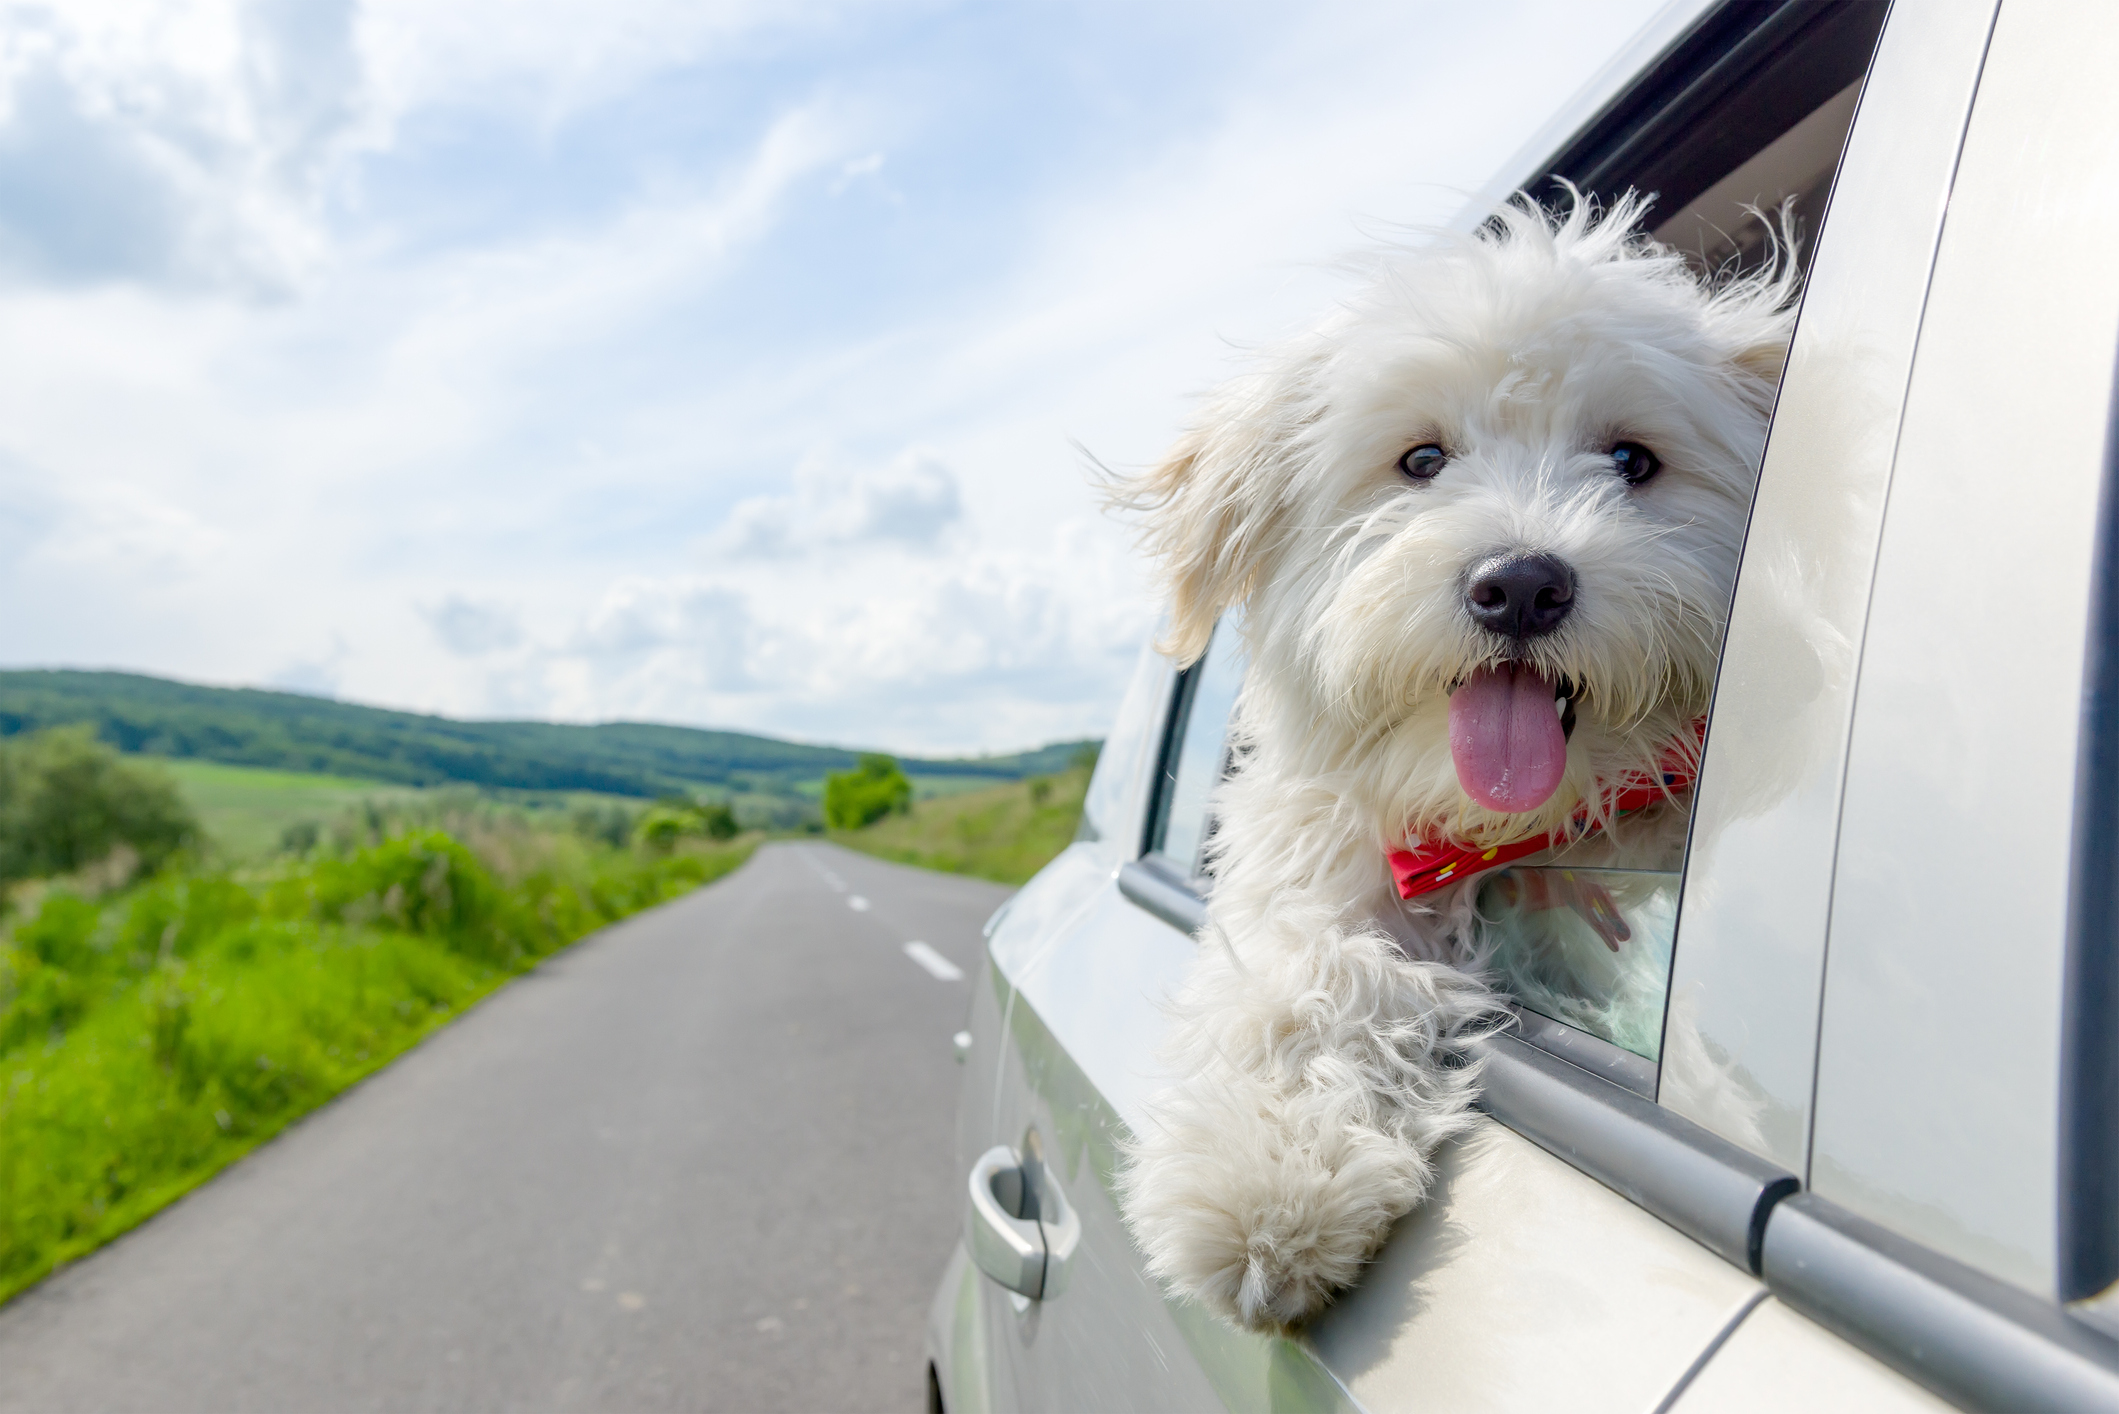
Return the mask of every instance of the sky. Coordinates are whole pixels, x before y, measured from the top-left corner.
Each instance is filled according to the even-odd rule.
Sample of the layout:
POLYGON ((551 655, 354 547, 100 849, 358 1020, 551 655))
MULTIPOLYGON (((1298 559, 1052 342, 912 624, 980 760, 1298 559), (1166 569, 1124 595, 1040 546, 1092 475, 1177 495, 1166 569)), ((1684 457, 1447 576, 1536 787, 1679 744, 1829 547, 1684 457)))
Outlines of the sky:
POLYGON ((818 0, 0 0, 0 666, 119 668, 214 684, 268 686, 450 716, 661 721, 924 753, 998 751, 1102 733, 1157 611, 1129 526, 1100 509, 1087 459, 1121 470, 1149 465, 1237 359, 1328 309, 1347 253, 1450 220, 1652 16, 1662 0, 1349 0, 969 5, 818 0))

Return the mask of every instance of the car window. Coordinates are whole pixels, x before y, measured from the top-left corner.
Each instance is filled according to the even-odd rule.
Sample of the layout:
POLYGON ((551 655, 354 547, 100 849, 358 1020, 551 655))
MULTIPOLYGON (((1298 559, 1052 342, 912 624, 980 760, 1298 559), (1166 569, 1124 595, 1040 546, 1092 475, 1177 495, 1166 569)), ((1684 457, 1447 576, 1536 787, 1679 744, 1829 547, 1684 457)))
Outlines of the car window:
POLYGON ((1166 740, 1159 801, 1148 849, 1185 878, 1205 878, 1204 848, 1211 835, 1211 792, 1229 766, 1228 726, 1242 682, 1244 653, 1238 620, 1231 614, 1218 625, 1206 654, 1180 678, 1166 740))
MULTIPOLYGON (((1773 20, 1729 19, 1752 28, 1732 49, 1706 37, 1700 74, 1661 75, 1661 87, 1684 89, 1684 100, 1621 98, 1525 186, 1537 191, 1562 178, 1607 205, 1629 190, 1656 193, 1652 235, 1686 254, 1702 270, 1727 276, 1762 260, 1769 241, 1758 215, 1791 200, 1798 259, 1806 267, 1887 5, 1855 0, 1839 6, 1781 5, 1773 20)), ((1683 874, 1683 831, 1674 831, 1662 857, 1629 857, 1630 868, 1599 867, 1609 853, 1578 846, 1491 871, 1478 888, 1478 909, 1488 923, 1494 979, 1522 1008, 1653 1063, 1660 1057, 1683 874)), ((1180 677, 1171 703, 1145 849, 1169 874, 1201 881, 1212 787, 1229 765, 1226 724, 1242 679, 1241 636, 1232 617, 1218 627, 1206 657, 1180 677)), ((1695 771, 1696 752, 1669 762, 1663 779, 1622 783, 1622 812, 1644 808, 1670 789, 1685 792, 1695 771)))
MULTIPOLYGON (((1609 201, 1628 189, 1659 192, 1653 235, 1710 272, 1731 273, 1756 266, 1767 248, 1767 228, 1748 211, 1773 211, 1790 199, 1800 263, 1807 267, 1886 6, 1856 2, 1842 6, 1786 7, 1786 16, 1753 32, 1754 57, 1725 53, 1717 66, 1727 87, 1711 103, 1719 121, 1699 123, 1683 101, 1628 127, 1625 99, 1552 163, 1550 171, 1609 201)), ((1631 869, 1582 867, 1591 861, 1563 851, 1549 860, 1494 871, 1479 889, 1479 911, 1490 923, 1496 981, 1525 1009, 1589 1034, 1653 1063, 1660 1057, 1682 879, 1682 845, 1673 842, 1668 856, 1631 869)), ((1689 784, 1692 762, 1669 761, 1666 782, 1689 784)), ((1657 782, 1640 781, 1637 795, 1652 800, 1657 782)), ((1694 90, 1718 81, 1710 71, 1693 82, 1694 90)))
POLYGON ((1159 708, 1168 676, 1167 662, 1150 646, 1144 647, 1114 723, 1099 752, 1085 799, 1076 839, 1086 841, 1109 840, 1130 829, 1128 811, 1134 800, 1136 785, 1147 766, 1146 755, 1161 741, 1159 708))

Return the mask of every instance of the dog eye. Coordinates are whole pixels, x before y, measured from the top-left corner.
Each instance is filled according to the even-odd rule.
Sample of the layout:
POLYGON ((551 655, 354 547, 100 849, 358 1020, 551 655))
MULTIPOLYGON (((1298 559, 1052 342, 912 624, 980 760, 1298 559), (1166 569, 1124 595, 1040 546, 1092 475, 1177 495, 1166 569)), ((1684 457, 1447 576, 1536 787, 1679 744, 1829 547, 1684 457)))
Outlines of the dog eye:
POLYGON ((1621 477, 1630 485, 1639 486, 1654 477, 1661 468, 1660 459, 1642 444, 1628 441, 1615 444, 1608 454, 1621 477))
POLYGON ((1418 445, 1409 450, 1399 460, 1398 467, 1405 475, 1416 480, 1428 480, 1437 475, 1448 459, 1447 454, 1441 446, 1431 443, 1418 445))

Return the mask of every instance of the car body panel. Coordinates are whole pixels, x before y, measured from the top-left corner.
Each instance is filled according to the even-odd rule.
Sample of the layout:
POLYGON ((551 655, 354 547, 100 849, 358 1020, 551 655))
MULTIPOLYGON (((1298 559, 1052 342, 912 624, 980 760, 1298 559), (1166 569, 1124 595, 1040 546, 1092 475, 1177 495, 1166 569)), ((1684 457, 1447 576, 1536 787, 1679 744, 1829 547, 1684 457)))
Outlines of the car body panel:
POLYGON ((1323 1361, 1367 1408, 1471 1411, 1642 1411, 1654 1408, 1710 1345, 1763 1291, 1758 1281, 1510 1130, 1484 1117, 1473 1134, 1446 1146, 1438 1157, 1439 1179, 1427 1202, 1401 1222, 1361 1283, 1310 1324, 1308 1335, 1323 1361))
POLYGON ((1951 1406, 1770 1296, 1749 1313, 1669 1409, 1669 1414, 1865 1414, 1934 1414, 1951 1406))
POLYGON ((2084 650, 2119 328, 2119 266, 2109 252, 2119 210, 2119 32, 2108 6, 2071 0, 2006 0, 1994 30, 1939 250, 1890 490, 1850 743, 1825 988, 1810 1187, 1849 1210, 1991 1275, 2051 1295, 2058 1251, 2060 1022, 2084 650), (1967 453, 1991 438, 1999 458, 1967 453))
POLYGON ((1754 503, 1696 799, 1670 996, 1659 1101, 1680 1114, 1800 1175, 1806 1167, 1834 852, 1856 667, 1898 427, 1937 238, 1996 0, 1933 0, 1896 12, 1883 33, 1820 236, 1754 503))

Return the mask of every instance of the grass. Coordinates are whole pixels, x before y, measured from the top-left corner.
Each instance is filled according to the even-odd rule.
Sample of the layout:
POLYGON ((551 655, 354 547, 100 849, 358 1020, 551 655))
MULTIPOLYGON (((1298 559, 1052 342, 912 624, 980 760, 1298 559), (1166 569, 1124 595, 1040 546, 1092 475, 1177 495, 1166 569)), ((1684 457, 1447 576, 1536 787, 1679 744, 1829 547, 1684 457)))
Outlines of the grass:
POLYGON ((370 800, 379 803, 401 801, 416 795, 418 788, 340 776, 310 774, 189 759, 166 759, 159 761, 177 780, 181 791, 213 842, 235 860, 261 859, 277 850, 288 827, 325 820, 370 800))
POLYGON ((12 924, 0 960, 0 1300, 126 1230, 428 1035, 500 985, 595 928, 693 889, 738 867, 755 845, 685 840, 667 855, 607 845, 569 830, 539 827, 523 813, 488 810, 451 819, 451 830, 412 827, 351 850, 239 873, 210 868, 171 872, 100 899, 48 885, 12 924))
POLYGON ((1074 839, 1090 772, 1079 767, 1060 773, 973 791, 916 800, 909 814, 888 816, 860 830, 829 830, 828 837, 851 848, 893 861, 1012 884, 1024 883, 1074 839))

